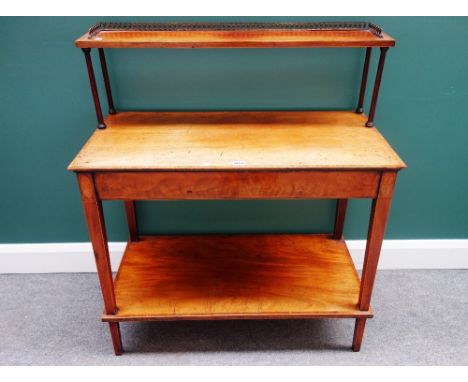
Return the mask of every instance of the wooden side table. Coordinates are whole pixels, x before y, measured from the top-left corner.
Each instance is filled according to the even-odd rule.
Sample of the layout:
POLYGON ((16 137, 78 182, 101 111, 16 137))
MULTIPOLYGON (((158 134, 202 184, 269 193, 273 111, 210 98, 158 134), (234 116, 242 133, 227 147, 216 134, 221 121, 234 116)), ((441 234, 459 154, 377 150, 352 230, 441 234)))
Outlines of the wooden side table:
POLYGON ((386 51, 381 55, 369 120, 361 113, 371 46, 393 46, 394 41, 377 27, 364 23, 339 29, 333 24, 314 29, 310 22, 307 28, 287 24, 257 24, 248 30, 240 24, 200 24, 199 29, 181 24, 98 24, 76 42, 85 52, 99 126, 68 168, 77 174, 84 209, 95 256, 105 309, 102 320, 109 323, 115 354, 123 354, 119 323, 127 321, 172 320, 304 318, 356 318, 353 351, 359 351, 367 318, 373 317, 370 302, 381 247, 397 173, 406 166, 372 124, 386 51), (103 47, 246 47, 287 46, 363 46, 367 48, 358 111, 184 112, 115 112, 104 54, 103 47), (338 199, 334 232, 326 234, 154 236, 141 236, 138 231, 135 204, 138 200, 267 199, 328 198, 338 199), (347 202, 351 198, 369 198, 373 200, 362 277, 359 278, 343 238, 343 231, 347 202), (103 200, 124 200, 130 237, 116 277, 112 277, 102 204, 103 200), (89 49, 99 47, 110 112, 106 119, 102 116, 89 49))

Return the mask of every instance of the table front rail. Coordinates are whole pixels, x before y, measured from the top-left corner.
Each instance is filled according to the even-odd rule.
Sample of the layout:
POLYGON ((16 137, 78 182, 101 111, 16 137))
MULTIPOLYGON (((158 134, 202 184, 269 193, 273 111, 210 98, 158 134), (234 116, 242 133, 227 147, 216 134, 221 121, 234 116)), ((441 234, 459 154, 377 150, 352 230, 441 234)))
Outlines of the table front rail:
POLYGON ((104 200, 185 200, 230 199, 276 199, 331 198, 375 198, 379 185, 381 173, 377 171, 344 171, 216 171, 164 172, 98 172, 94 174, 94 182, 99 199, 104 200))

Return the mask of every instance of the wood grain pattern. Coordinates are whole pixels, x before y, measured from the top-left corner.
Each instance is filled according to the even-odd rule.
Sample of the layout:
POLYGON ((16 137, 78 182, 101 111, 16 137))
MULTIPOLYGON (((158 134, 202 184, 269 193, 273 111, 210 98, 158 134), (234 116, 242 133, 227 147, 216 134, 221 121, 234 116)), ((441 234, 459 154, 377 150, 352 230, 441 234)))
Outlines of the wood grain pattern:
POLYGON ((118 310, 115 315, 103 315, 104 321, 149 320, 281 318, 339 317, 371 317, 373 312, 358 310, 359 280, 344 241, 337 241, 326 235, 212 235, 208 236, 168 236, 144 237, 138 242, 129 242, 115 281, 115 288, 118 310))
POLYGON ((73 171, 168 170, 219 170, 334 169, 400 169, 406 166, 376 129, 364 127, 367 116, 348 111, 328 111, 284 112, 124 112, 109 116, 105 119, 106 129, 96 130, 69 167, 73 171))
POLYGON ((261 31, 254 31, 102 31, 93 38, 89 39, 88 32, 74 42, 78 48, 274 48, 351 47, 391 47, 395 45, 395 40, 385 33, 381 39, 367 30, 345 31, 329 30, 325 31, 311 30, 275 30, 261 31))
POLYGON ((208 171, 193 171, 183 172, 102 172, 93 174, 100 199, 105 200, 131 199, 136 200, 185 200, 238 199, 293 199, 316 198, 371 198, 376 195, 380 178, 380 172, 374 171, 238 171, 234 172, 208 171))
MULTIPOLYGON (((397 170, 407 167, 375 128, 365 128, 366 116, 347 111, 273 112, 122 112, 105 118, 107 129, 96 131, 70 165, 69 170, 76 171, 93 248, 105 306, 103 320, 109 323, 115 354, 123 354, 119 322, 153 320, 346 317, 356 319, 352 350, 359 351, 367 318, 372 317, 370 301, 397 170), (266 198, 339 198, 334 234, 328 235, 234 235, 138 237, 138 232, 134 201, 146 199, 261 199, 266 198), (347 198, 374 198, 361 284, 342 236, 347 198), (112 276, 101 200, 124 199, 130 235, 129 242, 114 283, 112 276)), ((380 38, 367 31, 250 30, 246 31, 155 31, 149 32, 105 31, 90 39, 87 34, 76 40, 76 46, 82 48, 100 48, 101 59, 105 64, 102 48, 289 48, 344 47, 388 48, 396 44, 388 34, 380 38)), ((110 87, 105 86, 112 107, 110 87)))

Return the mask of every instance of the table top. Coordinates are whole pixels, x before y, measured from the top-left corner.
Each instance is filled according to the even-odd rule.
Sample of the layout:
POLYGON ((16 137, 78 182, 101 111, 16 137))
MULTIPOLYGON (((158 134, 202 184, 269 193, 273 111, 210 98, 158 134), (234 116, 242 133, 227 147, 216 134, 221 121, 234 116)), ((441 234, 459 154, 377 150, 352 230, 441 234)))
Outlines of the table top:
POLYGON ((233 170, 342 169, 401 169, 407 167, 376 128, 365 128, 366 116, 349 111, 243 111, 239 112, 120 112, 105 119, 107 128, 95 131, 68 168, 72 171, 83 172, 106 171, 137 171, 160 170, 166 171, 197 170, 233 170))
POLYGON ((220 23, 194 24, 157 24, 103 23, 96 26, 75 41, 76 46, 80 48, 253 48, 348 47, 391 47, 395 45, 395 40, 380 30, 370 27, 362 28, 368 23, 322 23, 312 23, 301 25, 253 23, 239 23, 232 25, 220 23))

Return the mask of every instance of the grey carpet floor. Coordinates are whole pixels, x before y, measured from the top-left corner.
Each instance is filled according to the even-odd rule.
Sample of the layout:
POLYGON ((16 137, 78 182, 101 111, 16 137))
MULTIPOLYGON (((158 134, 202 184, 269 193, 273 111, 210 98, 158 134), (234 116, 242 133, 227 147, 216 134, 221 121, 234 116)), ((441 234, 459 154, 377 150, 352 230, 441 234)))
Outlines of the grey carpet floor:
POLYGON ((119 358, 113 355, 107 324, 99 322, 102 307, 96 274, 58 274, 0 275, 0 365, 468 365, 468 271, 446 270, 420 271, 379 271, 372 301, 376 316, 368 321, 361 353, 353 353, 350 349, 353 331, 353 320, 295 320, 183 322, 122 323, 122 335, 126 353, 119 358))

